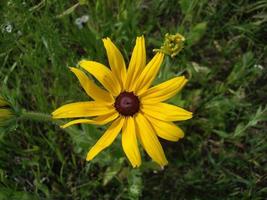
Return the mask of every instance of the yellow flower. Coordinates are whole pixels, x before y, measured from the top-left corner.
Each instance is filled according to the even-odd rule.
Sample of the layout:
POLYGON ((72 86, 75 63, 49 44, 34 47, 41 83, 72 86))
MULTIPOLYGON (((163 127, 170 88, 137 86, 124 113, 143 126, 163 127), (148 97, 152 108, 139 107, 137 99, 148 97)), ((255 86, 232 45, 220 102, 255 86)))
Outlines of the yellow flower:
POLYGON ((81 123, 102 125, 107 123, 112 122, 109 127, 98 141, 90 150, 87 155, 87 161, 91 160, 101 151, 107 147, 113 142, 120 132, 122 132, 122 146, 126 155, 133 167, 138 167, 141 163, 141 158, 138 146, 138 140, 149 156, 162 167, 167 164, 167 160, 157 136, 172 141, 177 141, 184 136, 183 131, 172 122, 177 121, 186 120, 192 118, 192 113, 176 106, 162 102, 172 97, 181 90, 188 80, 183 76, 177 77, 155 86, 150 87, 158 72, 164 58, 164 54, 159 51, 147 65, 146 62, 146 54, 144 37, 137 37, 137 39, 127 71, 122 54, 112 42, 109 38, 102 39, 107 53, 110 69, 102 64, 97 62, 86 60, 79 61, 79 66, 84 70, 92 75, 103 85, 104 89, 98 86, 80 69, 71 67, 70 69, 77 77, 84 90, 94 101, 78 102, 64 105, 54 111, 52 115, 54 119, 65 118, 80 118, 63 125, 62 128, 81 123), (90 119, 84 119, 87 117, 95 117, 90 119))

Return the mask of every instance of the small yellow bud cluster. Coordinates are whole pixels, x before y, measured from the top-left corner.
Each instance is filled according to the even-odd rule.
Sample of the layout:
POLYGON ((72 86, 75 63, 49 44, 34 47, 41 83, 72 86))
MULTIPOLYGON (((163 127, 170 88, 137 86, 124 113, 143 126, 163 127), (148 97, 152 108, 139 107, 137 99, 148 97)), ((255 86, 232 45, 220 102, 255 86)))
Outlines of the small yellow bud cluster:
POLYGON ((182 35, 178 33, 174 34, 175 35, 167 33, 165 36, 164 42, 160 49, 154 49, 154 51, 159 52, 161 52, 165 54, 169 55, 173 58, 174 57, 183 49, 184 45, 185 38, 182 35))

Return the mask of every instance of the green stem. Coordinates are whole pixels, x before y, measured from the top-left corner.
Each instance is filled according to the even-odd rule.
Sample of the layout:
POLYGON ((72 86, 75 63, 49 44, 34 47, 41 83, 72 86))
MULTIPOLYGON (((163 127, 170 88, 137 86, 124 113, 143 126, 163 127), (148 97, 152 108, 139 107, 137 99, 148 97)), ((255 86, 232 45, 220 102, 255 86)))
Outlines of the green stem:
POLYGON ((26 120, 28 119, 38 121, 52 121, 52 119, 51 115, 43 113, 28 111, 23 111, 21 114, 20 118, 22 119, 26 119, 26 120))
MULTIPOLYGON (((26 111, 22 111, 22 113, 20 115, 20 119, 23 120, 32 120, 42 122, 50 122, 56 125, 60 126, 60 125, 64 123, 60 120, 53 120, 53 118, 48 114, 38 112, 28 111, 24 110, 26 111)), ((71 127, 70 127, 66 129, 63 129, 68 133, 72 134, 74 133, 76 134, 80 132, 75 128, 71 127)))

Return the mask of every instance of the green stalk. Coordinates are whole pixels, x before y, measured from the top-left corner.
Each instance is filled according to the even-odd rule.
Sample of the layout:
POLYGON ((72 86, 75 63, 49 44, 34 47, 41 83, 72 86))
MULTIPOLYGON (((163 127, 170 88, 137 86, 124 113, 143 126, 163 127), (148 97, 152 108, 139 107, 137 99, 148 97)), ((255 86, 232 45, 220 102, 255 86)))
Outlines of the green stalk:
POLYGON ((47 122, 45 121, 51 121, 51 122, 53 121, 54 122, 51 116, 51 115, 43 113, 28 111, 23 111, 20 116, 20 119, 24 120, 28 120, 41 121, 41 122, 43 121, 47 122))
MULTIPOLYGON (((22 120, 29 120, 43 122, 50 122, 54 124, 59 126, 65 123, 61 120, 54 120, 51 115, 43 113, 38 112, 28 111, 25 110, 21 112, 20 115, 19 119, 22 120)), ((65 129, 64 130, 68 133, 72 135, 70 136, 74 136, 71 134, 78 134, 79 132, 79 130, 73 127, 69 127, 65 129)))

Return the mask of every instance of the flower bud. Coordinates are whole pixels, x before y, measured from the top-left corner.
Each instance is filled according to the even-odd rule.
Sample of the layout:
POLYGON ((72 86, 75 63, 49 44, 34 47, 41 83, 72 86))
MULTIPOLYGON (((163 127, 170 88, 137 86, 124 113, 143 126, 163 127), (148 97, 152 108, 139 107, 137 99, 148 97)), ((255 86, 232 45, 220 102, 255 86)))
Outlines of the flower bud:
POLYGON ((12 110, 9 105, 9 104, 4 98, 0 96, 0 126, 2 126, 6 124, 10 119, 14 117, 14 114, 12 110))
POLYGON ((185 38, 180 34, 179 33, 173 34, 175 35, 171 34, 167 33, 166 35, 165 33, 165 38, 163 44, 160 49, 155 49, 152 51, 161 52, 165 54, 169 55, 173 58, 174 57, 183 49, 184 45, 185 38))

